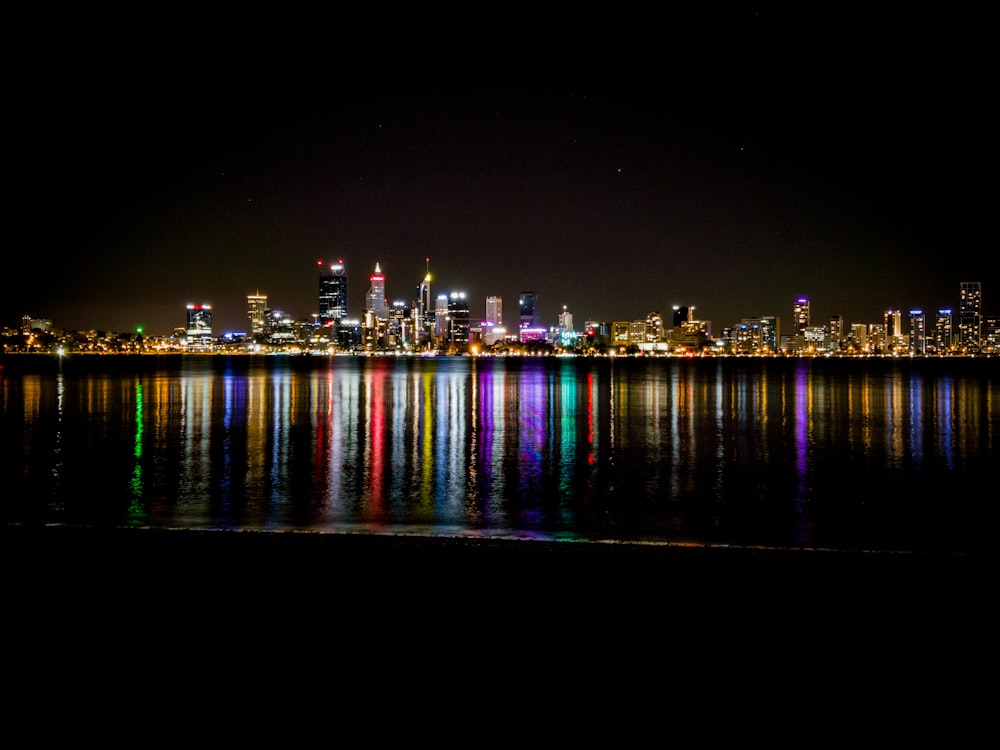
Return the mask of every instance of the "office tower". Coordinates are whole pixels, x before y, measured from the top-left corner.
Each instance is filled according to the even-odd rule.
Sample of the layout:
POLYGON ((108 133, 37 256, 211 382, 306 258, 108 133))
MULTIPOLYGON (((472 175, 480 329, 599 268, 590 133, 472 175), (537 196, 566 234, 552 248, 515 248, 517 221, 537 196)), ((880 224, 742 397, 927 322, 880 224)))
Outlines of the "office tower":
POLYGON ((432 335, 434 328, 435 309, 431 293, 431 275, 429 269, 429 258, 425 258, 426 270, 425 275, 418 286, 417 307, 417 320, 418 336, 422 339, 432 335))
POLYGON ((777 351, 779 342, 779 324, 778 319, 774 316, 762 316, 760 319, 760 344, 762 353, 773 353, 777 351))
POLYGON ((810 301, 806 298, 799 298, 796 302, 793 308, 793 319, 796 333, 804 336, 806 330, 810 325, 810 301))
POLYGON ((868 326, 863 323, 852 323, 850 337, 853 342, 856 349, 860 351, 866 351, 868 346, 868 326))
POLYGON ((964 351, 977 350, 981 347, 982 324, 982 313, 981 282, 960 282, 959 343, 964 351))
POLYGON ((883 324, 887 346, 892 347, 900 343, 903 337, 900 310, 890 310, 885 311, 883 324))
POLYGON ((257 294, 247 295, 247 312, 251 336, 255 338, 264 336, 267 319, 267 295, 261 295, 258 290, 257 294))
POLYGON ((333 321, 338 321, 348 315, 348 276, 342 259, 327 266, 323 264, 323 260, 317 261, 319 268, 319 321, 324 324, 333 321))
POLYGON ((909 310, 909 349, 912 354, 926 354, 926 345, 927 341, 926 330, 926 318, 922 310, 918 309, 909 310))
POLYGON ((934 349, 936 354, 943 354, 951 351, 953 344, 953 314, 951 308, 945 308, 937 310, 934 338, 934 349))
POLYGON ((494 326, 502 326, 502 298, 498 296, 488 296, 486 300, 486 321, 494 326))
POLYGON ((981 348, 985 351, 995 354, 1000 352, 1000 316, 983 316, 982 323, 982 331, 981 348))
POLYGON ((454 345, 467 345, 470 340, 470 312, 464 292, 453 292, 449 295, 447 306, 448 329, 447 334, 450 343, 454 345))
POLYGON ((186 332, 189 345, 206 345, 211 343, 212 335, 212 306, 207 304, 187 304, 187 327, 186 332))
POLYGON ((629 322, 628 342, 631 344, 636 344, 645 343, 647 339, 647 325, 645 320, 634 320, 629 322))
POLYGON ((413 343, 413 319, 404 301, 398 300, 393 302, 389 310, 389 317, 386 331, 387 339, 387 349, 408 349, 413 343))
POLYGON ((570 331, 574 330, 573 325, 573 315, 568 311, 566 306, 563 306, 563 309, 558 318, 558 328, 564 331, 570 331))
POLYGON ((449 300, 448 295, 441 294, 436 299, 434 313, 434 336, 439 339, 446 338, 448 334, 448 312, 449 300))
MULTIPOLYGON (((646 322, 646 340, 650 342, 660 342, 666 339, 662 315, 657 311, 653 311, 647 315, 646 322)), ((570 329, 572 326, 572 319, 571 322, 570 329)))
POLYGON ((868 346, 867 351, 875 353, 885 352, 887 345, 887 338, 885 324, 873 324, 868 324, 868 331, 867 336, 868 346))
POLYGON ((832 315, 829 326, 829 337, 832 348, 837 350, 844 336, 843 321, 841 315, 832 315))
POLYGON ((376 319, 383 320, 387 318, 387 302, 385 294, 385 277, 381 271, 378 263, 376 263, 375 269, 370 278, 371 285, 366 297, 366 310, 371 311, 376 319))
POLYGON ((756 318, 746 318, 730 332, 730 346, 734 352, 752 354, 774 354, 778 347, 778 335, 776 318, 771 316, 756 318))
POLYGON ((540 319, 539 314, 538 295, 534 292, 521 292, 519 296, 519 328, 524 329, 531 329, 538 328, 540 319))
POLYGON ((761 349, 760 340, 761 327, 759 319, 745 318, 737 325, 730 329, 725 329, 723 335, 731 352, 743 354, 757 353, 761 349))

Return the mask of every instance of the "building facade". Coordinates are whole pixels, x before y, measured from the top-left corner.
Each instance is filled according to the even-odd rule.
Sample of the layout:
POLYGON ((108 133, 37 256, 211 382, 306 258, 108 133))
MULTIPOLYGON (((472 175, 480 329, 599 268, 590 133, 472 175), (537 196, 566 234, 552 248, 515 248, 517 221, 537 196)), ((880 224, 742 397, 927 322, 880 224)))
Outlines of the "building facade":
POLYGON ((343 260, 338 260, 328 266, 319 261, 319 306, 318 311, 320 324, 325 324, 338 321, 348 316, 348 277, 343 260))
POLYGON ((960 282, 959 336, 959 345, 963 352, 976 352, 981 348, 982 338, 982 298, 980 282, 960 282))
POLYGON ((370 278, 370 287, 366 297, 366 311, 371 311, 377 320, 384 320, 388 318, 387 307, 387 301, 385 289, 385 276, 381 271, 379 263, 376 263, 375 269, 370 278))

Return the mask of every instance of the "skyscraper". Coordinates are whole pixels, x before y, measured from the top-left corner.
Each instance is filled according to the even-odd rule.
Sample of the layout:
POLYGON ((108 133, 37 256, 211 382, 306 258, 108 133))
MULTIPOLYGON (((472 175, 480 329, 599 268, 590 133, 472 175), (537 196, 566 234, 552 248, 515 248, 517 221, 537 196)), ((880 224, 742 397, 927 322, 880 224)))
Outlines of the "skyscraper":
POLYGON ((448 295, 441 294, 436 297, 434 317, 435 315, 434 335, 436 339, 442 339, 447 337, 448 333, 448 312, 449 300, 448 295))
POLYGON ((953 343, 953 318, 952 309, 948 308, 938 309, 935 327, 934 346, 936 354, 943 354, 948 352, 952 349, 953 343))
POLYGON ((981 345, 982 329, 982 311, 981 282, 960 282, 959 343, 962 349, 966 351, 979 349, 981 345))
POLYGON ((470 313, 465 292, 452 292, 449 296, 447 305, 448 315, 448 337, 451 344, 459 347, 468 345, 470 341, 470 313))
POLYGON ((381 320, 387 319, 387 302, 385 294, 385 277, 381 271, 378 263, 376 263, 375 269, 370 278, 371 285, 366 300, 366 310, 371 311, 376 319, 381 320))
POLYGON ((186 333, 188 346, 199 347, 206 347, 211 345, 212 339, 212 306, 208 304, 187 304, 187 324, 186 333))
POLYGON ((796 334, 805 335, 805 331, 810 325, 810 301, 806 298, 799 298, 796 302, 793 309, 793 318, 796 334))
POLYGON ((486 321, 494 326, 498 326, 502 325, 502 298, 498 296, 488 296, 486 300, 486 321))
POLYGON ((322 260, 317 261, 319 269, 319 321, 324 324, 331 321, 338 321, 348 315, 348 278, 342 258, 329 266, 325 266, 322 260))
POLYGON ((524 329, 533 329, 540 326, 540 321, 538 305, 538 295, 534 292, 521 292, 519 296, 519 328, 524 329))
POLYGON ((573 331, 573 315, 564 304, 562 311, 558 317, 558 328, 564 331, 573 331))
POLYGON ((886 345, 891 348, 898 346, 901 342, 903 338, 903 334, 901 320, 901 311, 891 309, 884 312, 884 328, 886 339, 886 345))
POLYGON ((909 348, 911 353, 918 354, 926 354, 927 345, 926 324, 926 318, 922 309, 914 309, 909 311, 909 348))
POLYGON ((265 330, 267 319, 267 295, 261 295, 258 290, 257 294, 247 295, 247 312, 251 336, 256 340, 262 340, 265 330))
POLYGON ((415 334, 417 342, 420 343, 433 337, 434 333, 434 323, 435 313, 434 302, 431 296, 431 275, 429 269, 429 258, 425 258, 426 268, 425 275, 418 286, 417 294, 416 317, 417 317, 415 334))

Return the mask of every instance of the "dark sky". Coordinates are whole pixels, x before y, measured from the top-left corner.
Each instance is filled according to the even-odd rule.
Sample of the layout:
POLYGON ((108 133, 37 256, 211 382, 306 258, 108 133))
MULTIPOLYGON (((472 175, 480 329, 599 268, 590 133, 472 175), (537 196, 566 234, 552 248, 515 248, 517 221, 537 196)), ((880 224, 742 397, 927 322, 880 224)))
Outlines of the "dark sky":
POLYGON ((8 125, 10 233, 3 264, 2 325, 17 325, 23 314, 52 319, 58 327, 167 333, 184 323, 187 303, 212 303, 215 331, 246 330, 246 294, 267 293, 271 307, 303 319, 318 311, 316 259, 344 259, 349 275, 351 313, 359 316, 376 262, 385 273, 387 298, 412 300, 429 256, 434 294, 464 291, 474 316, 484 315, 486 295, 503 296, 507 323, 515 322, 520 291, 537 291, 546 325, 566 306, 577 320, 629 320, 688 304, 718 332, 743 318, 772 314, 789 321, 796 298, 810 297, 814 321, 877 322, 885 309, 957 307, 960 281, 983 281, 985 313, 995 314, 996 250, 991 232, 995 85, 985 18, 774 11, 765 9, 738 12, 552 20, 541 25, 528 18, 404 18, 387 27, 368 19, 167 17, 129 20, 125 28, 93 15, 21 30, 24 47, 5 98, 8 125))

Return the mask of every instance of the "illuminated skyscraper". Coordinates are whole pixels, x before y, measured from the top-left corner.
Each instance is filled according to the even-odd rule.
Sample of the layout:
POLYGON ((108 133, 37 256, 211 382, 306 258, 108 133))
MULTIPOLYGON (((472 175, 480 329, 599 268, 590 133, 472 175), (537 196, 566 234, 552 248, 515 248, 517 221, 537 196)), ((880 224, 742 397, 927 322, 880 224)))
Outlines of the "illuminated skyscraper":
POLYGON ((977 350, 981 347, 982 329, 982 311, 981 282, 960 282, 959 343, 963 350, 977 350))
POLYGON ((851 332, 849 337, 858 351, 868 351, 868 325, 863 323, 851 323, 851 332))
POLYGON ((319 269, 319 319, 322 324, 331 321, 338 321, 348 315, 348 278, 342 258, 329 266, 325 266, 322 260, 317 261, 319 269))
POLYGON ((804 335, 806 330, 810 325, 810 301, 806 298, 799 298, 796 302, 793 309, 793 324, 795 327, 795 333, 804 335))
POLYGON ((376 263, 375 269, 370 278, 371 285, 367 297, 366 310, 371 311, 376 319, 381 320, 387 319, 387 302, 385 294, 385 277, 381 272, 379 264, 376 263))
POLYGON ((558 315, 558 328, 564 331, 573 331, 573 317, 572 313, 568 311, 567 307, 564 304, 562 312, 558 315))
POLYGON ((761 331, 760 340, 763 351, 773 353, 777 351, 780 339, 779 322, 775 316, 762 316, 760 320, 761 331))
MULTIPOLYGON (((666 337, 662 315, 657 311, 648 313, 645 321, 646 327, 646 341, 655 342, 664 341, 666 337)), ((572 317, 570 317, 569 328, 572 328, 572 317)), ((560 320, 560 327, 562 327, 562 320, 560 320)))
POLYGON ((502 325, 502 298, 498 296, 488 296, 486 300, 486 321, 494 326, 498 326, 502 325))
POLYGON ((186 333, 188 346, 199 347, 211 346, 212 337, 212 306, 207 304, 188 304, 187 309, 187 326, 186 333))
POLYGON ((251 335, 255 338, 263 336, 267 320, 267 295, 261 295, 258 290, 257 294, 247 295, 247 313, 251 335))
POLYGON ((451 344, 458 346, 468 345, 470 340, 470 313, 465 292, 453 292, 449 295, 447 306, 448 328, 448 337, 451 344))
POLYGON ((442 340, 448 336, 449 320, 449 300, 448 295, 440 294, 436 299, 434 314, 435 321, 434 330, 435 337, 442 340))
POLYGON ((903 335, 901 319, 901 311, 891 309, 884 312, 884 328, 887 346, 892 347, 899 345, 903 339, 903 335))
POLYGON ((927 345, 926 324, 926 317, 923 311, 919 309, 914 309, 909 311, 909 348, 911 353, 918 354, 926 354, 927 345))
POLYGON ((829 327, 829 335, 831 348, 835 349, 839 348, 840 344, 844 337, 843 321, 841 315, 833 315, 830 320, 829 327))
POLYGON ((934 338, 934 349, 936 353, 941 354, 948 352, 952 349, 953 343, 953 314, 951 308, 946 308, 937 310, 934 338))
POLYGON ((418 286, 417 295, 416 315, 417 319, 415 334, 418 344, 434 336, 434 325, 435 311, 434 302, 431 296, 431 275, 429 269, 429 258, 425 258, 426 270, 425 275, 418 286))

